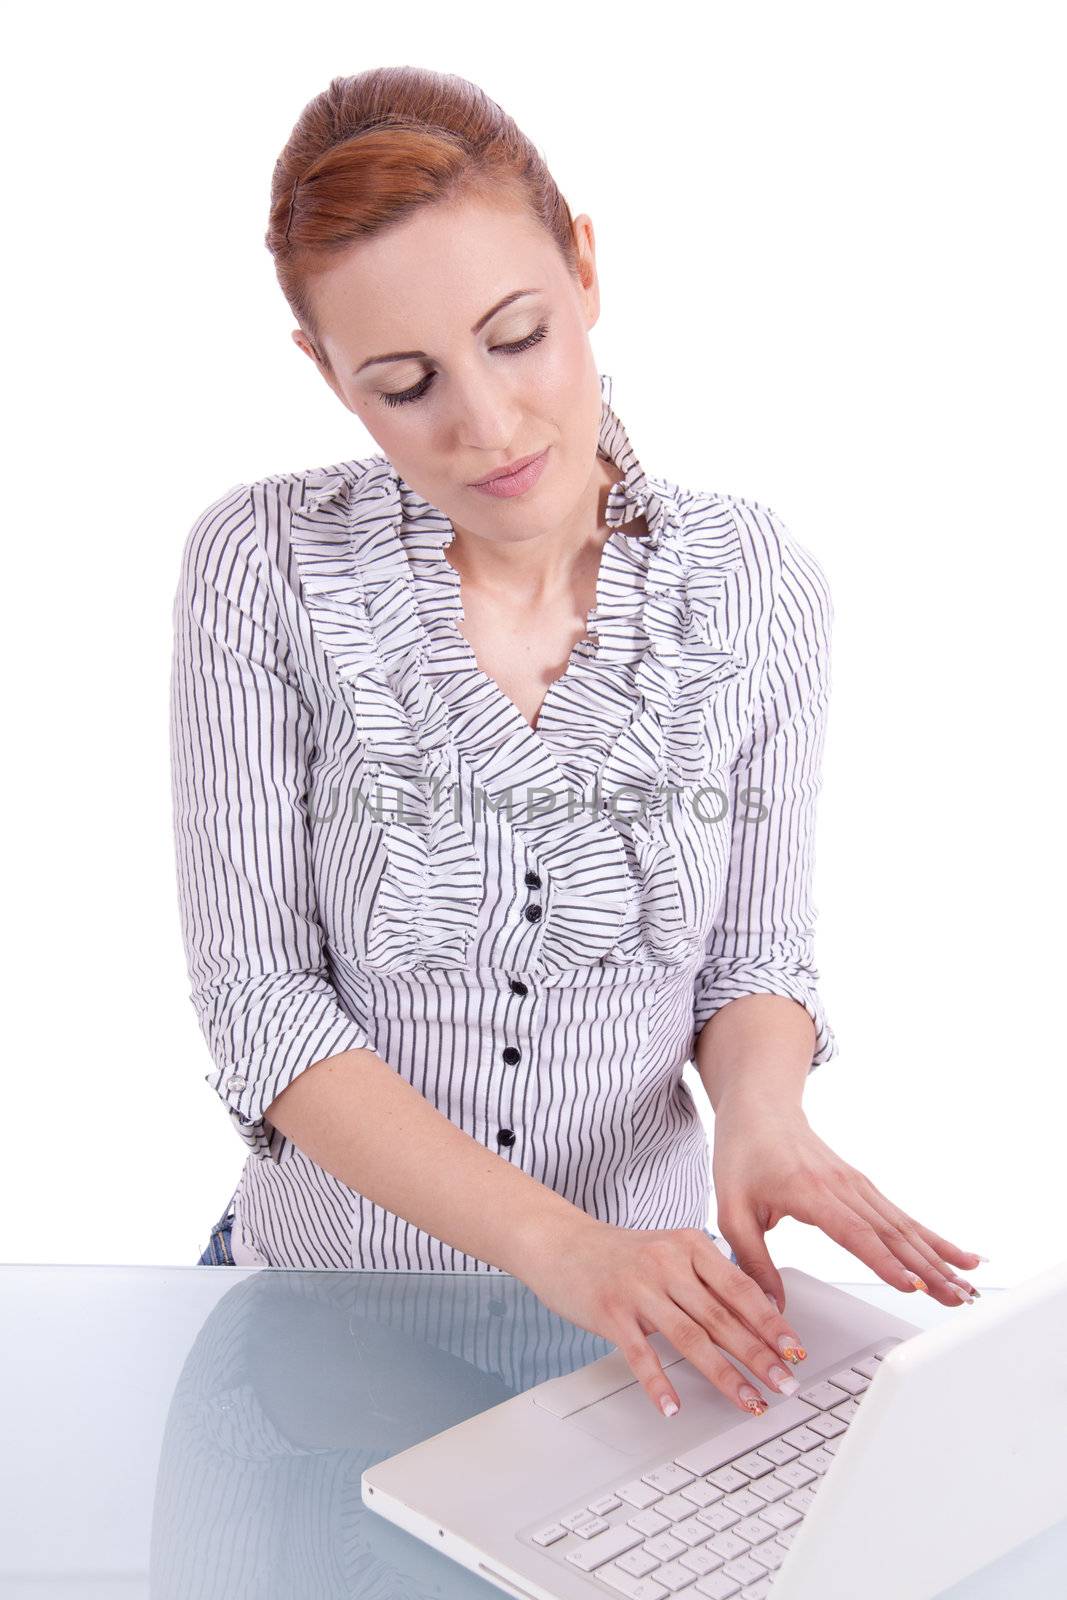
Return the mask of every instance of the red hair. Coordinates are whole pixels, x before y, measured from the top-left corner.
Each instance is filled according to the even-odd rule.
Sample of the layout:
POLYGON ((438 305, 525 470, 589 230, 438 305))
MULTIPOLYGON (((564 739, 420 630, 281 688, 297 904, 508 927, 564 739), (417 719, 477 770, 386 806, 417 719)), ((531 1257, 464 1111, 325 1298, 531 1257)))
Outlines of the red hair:
POLYGON ((514 122, 483 90, 460 76, 413 67, 377 67, 353 76, 337 77, 303 109, 274 168, 266 245, 273 257, 280 288, 322 365, 328 368, 308 289, 317 274, 352 245, 374 236, 426 205, 475 197, 526 211, 552 235, 571 274, 580 281, 572 215, 538 150, 514 122))

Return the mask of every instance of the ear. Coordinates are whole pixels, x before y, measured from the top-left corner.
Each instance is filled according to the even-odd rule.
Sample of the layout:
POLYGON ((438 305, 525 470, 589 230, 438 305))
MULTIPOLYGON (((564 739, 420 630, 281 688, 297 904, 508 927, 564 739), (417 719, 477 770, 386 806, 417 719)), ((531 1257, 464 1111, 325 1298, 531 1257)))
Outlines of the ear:
POLYGON ((592 328, 599 319, 600 309, 599 281, 596 268, 595 251, 595 239, 592 221, 588 214, 583 213, 574 220, 575 239, 579 260, 579 269, 582 285, 581 293, 586 310, 587 328, 592 328))
POLYGON ((291 331, 291 336, 294 342, 311 360, 331 389, 344 405, 346 409, 353 410, 347 399, 341 391, 331 370, 321 362, 302 329, 296 328, 291 331))

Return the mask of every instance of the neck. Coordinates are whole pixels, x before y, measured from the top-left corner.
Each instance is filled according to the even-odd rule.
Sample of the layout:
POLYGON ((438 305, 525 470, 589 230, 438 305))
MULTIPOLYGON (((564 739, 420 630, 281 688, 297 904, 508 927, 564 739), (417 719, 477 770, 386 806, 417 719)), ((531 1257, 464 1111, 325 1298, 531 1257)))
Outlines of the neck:
POLYGON ((621 476, 617 466, 598 452, 587 489, 566 523, 552 530, 526 539, 509 541, 482 537, 454 526, 454 535, 446 553, 449 561, 467 585, 483 594, 525 605, 549 603, 571 592, 576 579, 598 570, 602 549, 612 530, 606 524, 606 509, 609 492, 621 476))

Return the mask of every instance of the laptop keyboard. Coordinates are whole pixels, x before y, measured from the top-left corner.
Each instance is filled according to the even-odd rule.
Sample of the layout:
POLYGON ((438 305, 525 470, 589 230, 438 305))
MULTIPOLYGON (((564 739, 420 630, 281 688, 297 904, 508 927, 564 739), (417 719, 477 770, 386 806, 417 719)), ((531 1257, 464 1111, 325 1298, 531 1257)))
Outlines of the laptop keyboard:
POLYGON ((901 1340, 892 1338, 757 1417, 743 1423, 745 1450, 736 1451, 736 1430, 731 1430, 595 1495, 589 1502, 564 1508, 558 1518, 519 1537, 591 1578, 591 1589, 630 1600, 664 1600, 680 1592, 694 1600, 765 1600, 813 1497, 884 1355, 901 1340))

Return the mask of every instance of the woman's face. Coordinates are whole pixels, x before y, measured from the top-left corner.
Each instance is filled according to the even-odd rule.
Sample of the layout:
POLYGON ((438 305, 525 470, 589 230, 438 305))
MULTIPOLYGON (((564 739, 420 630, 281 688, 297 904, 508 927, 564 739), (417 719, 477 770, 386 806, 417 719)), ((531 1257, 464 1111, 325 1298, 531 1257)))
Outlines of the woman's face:
MULTIPOLYGON (((334 371, 322 373, 346 406, 356 414, 402 478, 457 526, 494 540, 520 540, 562 528, 594 494, 604 475, 596 460, 601 411, 599 378, 587 333, 600 315, 591 221, 583 215, 575 223, 585 288, 577 287, 551 238, 527 213, 473 200, 425 208, 379 237, 356 246, 314 284, 312 292, 324 351, 334 371), (492 497, 470 486, 474 479, 547 448, 546 464, 532 487, 512 498, 492 497)), ((294 329, 293 339, 315 360, 303 332, 294 329)))

